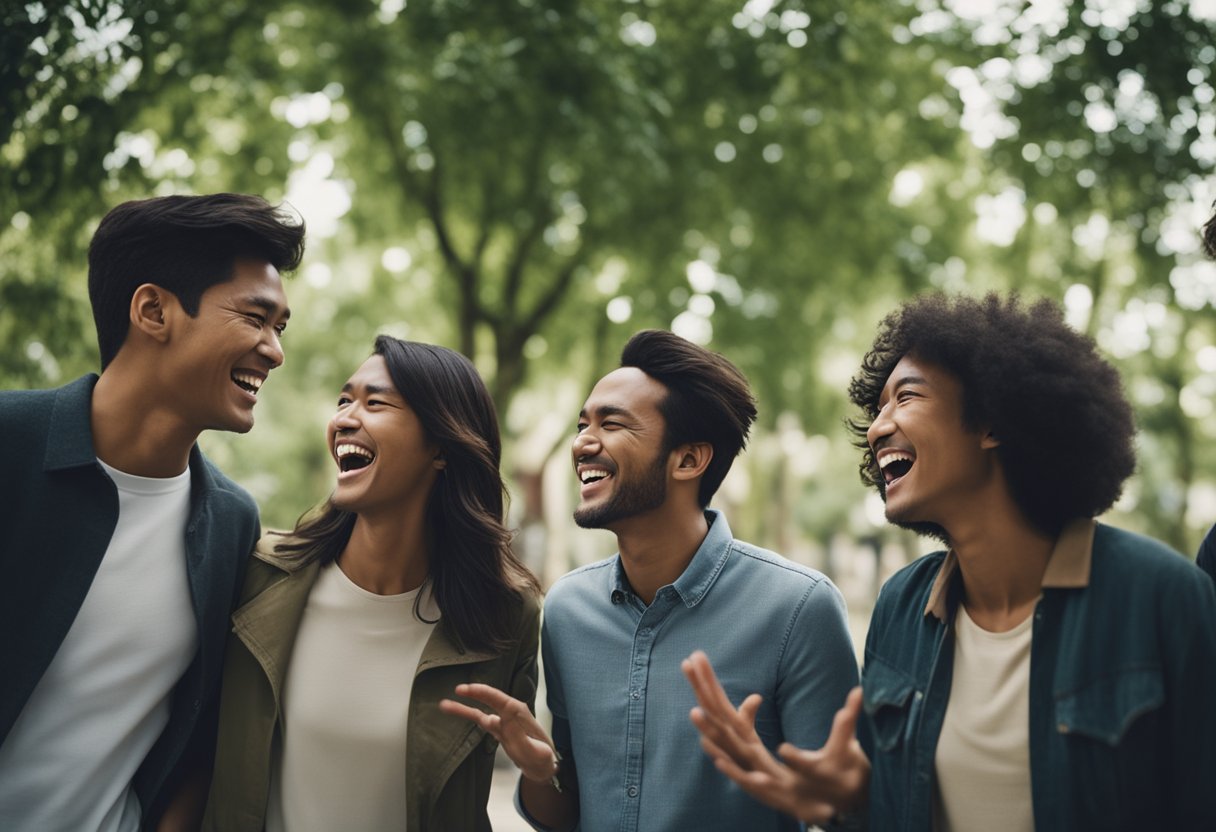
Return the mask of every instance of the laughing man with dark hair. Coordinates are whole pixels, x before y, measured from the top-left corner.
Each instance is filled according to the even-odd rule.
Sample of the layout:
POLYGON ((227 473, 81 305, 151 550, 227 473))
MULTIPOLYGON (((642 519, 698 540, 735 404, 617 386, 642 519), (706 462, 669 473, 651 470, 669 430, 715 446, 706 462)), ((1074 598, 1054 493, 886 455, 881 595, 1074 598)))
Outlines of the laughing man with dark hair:
POLYGON ((841 812, 863 811, 875 830, 1195 830, 1216 828, 1216 714, 1209 701, 1216 684, 1216 591, 1195 565, 1156 541, 1094 522, 1115 501, 1134 467, 1133 420, 1116 371, 1099 356, 1092 340, 1068 328, 1057 306, 1044 300, 1028 306, 992 295, 980 300, 934 295, 913 300, 887 318, 849 391, 864 416, 852 425, 863 451, 862 477, 884 497, 888 521, 941 539, 950 549, 924 556, 889 579, 878 597, 867 638, 861 689, 850 694, 826 744, 815 752, 784 746, 776 759, 757 742, 746 714, 722 706, 713 695, 717 683, 702 656, 690 659, 687 671, 702 705, 692 716, 719 768, 759 799, 812 823, 841 812))
POLYGON ((737 703, 756 680, 765 697, 756 707, 765 743, 819 744, 826 738, 837 703, 856 682, 856 666, 841 595, 823 575, 734 538, 722 512, 706 508, 744 444, 756 411, 747 381, 727 359, 666 331, 643 331, 627 342, 619 367, 599 381, 583 405, 571 457, 582 487, 574 518, 582 527, 610 529, 616 536, 620 554, 569 573, 555 584, 546 599, 542 641, 549 707, 554 717, 552 740, 523 704, 483 685, 463 686, 456 691, 492 708, 493 714, 465 708, 462 713, 496 736, 522 771, 518 804, 536 829, 627 830, 745 830, 757 832, 799 829, 797 822, 755 801, 720 776, 698 750, 696 733, 686 716, 695 700, 680 676, 680 661, 693 648, 702 648, 720 664, 737 703))
POLYGON ((204 430, 250 431, 262 382, 284 360, 280 340, 289 313, 279 271, 296 267, 303 253, 304 225, 260 198, 237 194, 163 197, 120 204, 101 221, 89 249, 89 293, 98 334, 102 370, 54 390, 0 392, 0 619, 0 827, 8 832, 126 832, 155 827, 175 794, 202 801, 201 780, 181 790, 186 772, 204 775, 215 738, 214 713, 228 622, 245 563, 258 537, 258 512, 251 498, 202 455, 195 441, 204 430))

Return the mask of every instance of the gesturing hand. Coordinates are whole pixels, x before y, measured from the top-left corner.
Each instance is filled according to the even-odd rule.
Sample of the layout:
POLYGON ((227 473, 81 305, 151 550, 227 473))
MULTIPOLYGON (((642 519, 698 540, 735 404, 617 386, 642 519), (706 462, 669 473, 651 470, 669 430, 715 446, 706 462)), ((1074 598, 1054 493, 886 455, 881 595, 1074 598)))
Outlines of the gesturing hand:
POLYGON ((534 717, 526 704, 489 685, 481 684, 462 684, 455 687, 455 694, 475 700, 492 709, 492 714, 449 699, 440 700, 439 707, 445 713, 464 718, 478 725, 497 740, 524 777, 539 783, 548 783, 556 773, 559 757, 551 739, 534 717))
POLYGON ((755 718, 762 698, 756 694, 749 695, 737 710, 731 705, 704 652, 696 651, 681 664, 682 670, 692 686, 700 707, 691 710, 690 718, 702 735, 702 746, 721 772, 758 800, 810 824, 823 824, 838 812, 853 808, 865 797, 871 765, 854 736, 862 699, 860 688, 854 688, 836 715, 826 744, 817 751, 801 750, 786 742, 778 748, 779 760, 770 754, 755 730, 755 718))

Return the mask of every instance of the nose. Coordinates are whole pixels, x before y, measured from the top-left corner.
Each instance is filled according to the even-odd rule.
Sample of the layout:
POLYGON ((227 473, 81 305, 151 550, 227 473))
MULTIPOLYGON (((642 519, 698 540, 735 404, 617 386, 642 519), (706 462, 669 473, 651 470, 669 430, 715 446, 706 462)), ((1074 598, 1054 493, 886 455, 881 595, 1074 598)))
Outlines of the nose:
POLYGON ((272 369, 279 367, 284 363, 285 357, 279 333, 272 327, 267 327, 268 335, 259 342, 258 349, 259 353, 268 360, 271 364, 272 369))
POLYGON ((881 407, 868 428, 866 434, 867 442, 873 449, 878 441, 894 432, 895 426, 893 421, 889 415, 889 402, 888 405, 881 407))
POLYGON ((576 435, 572 443, 572 454, 575 461, 582 457, 594 455, 601 447, 598 438, 591 428, 588 427, 576 435))
POLYGON ((336 432, 354 430, 361 426, 358 416, 358 408, 354 402, 347 402, 339 407, 339 408, 331 419, 331 423, 332 429, 336 432))

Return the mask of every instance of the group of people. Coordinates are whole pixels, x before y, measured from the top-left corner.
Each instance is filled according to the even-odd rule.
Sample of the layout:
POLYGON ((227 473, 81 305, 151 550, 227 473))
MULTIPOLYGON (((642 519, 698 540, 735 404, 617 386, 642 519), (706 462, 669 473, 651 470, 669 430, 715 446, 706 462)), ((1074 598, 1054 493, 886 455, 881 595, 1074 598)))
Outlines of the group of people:
POLYGON ((887 316, 848 391, 860 414, 848 425, 861 452, 860 476, 883 497, 889 522, 941 540, 944 548, 901 569, 880 590, 859 674, 841 594, 823 574, 736 538, 712 499, 747 439, 758 409, 745 376, 725 358, 663 330, 638 331, 583 403, 571 447, 579 526, 613 531, 619 553, 560 577, 546 594, 510 548, 496 408, 473 364, 451 349, 382 336, 339 392, 325 436, 336 474, 332 494, 287 532, 261 534, 256 504, 197 449, 203 430, 249 431, 264 382, 284 360, 282 340, 290 313, 282 276, 302 259, 304 225, 256 196, 170 196, 121 204, 102 220, 89 249, 89 286, 102 370, 54 390, 0 392, 0 561, 7 579, 0 587, 0 830, 29 830, 485 830, 495 753, 500 747, 521 770, 515 806, 536 830, 797 830, 807 825, 874 830, 1216 830, 1216 592, 1208 575, 1162 543, 1097 522, 1135 468, 1133 413, 1116 372, 1050 301, 922 295, 887 316), (534 717, 540 651, 552 727, 534 717))

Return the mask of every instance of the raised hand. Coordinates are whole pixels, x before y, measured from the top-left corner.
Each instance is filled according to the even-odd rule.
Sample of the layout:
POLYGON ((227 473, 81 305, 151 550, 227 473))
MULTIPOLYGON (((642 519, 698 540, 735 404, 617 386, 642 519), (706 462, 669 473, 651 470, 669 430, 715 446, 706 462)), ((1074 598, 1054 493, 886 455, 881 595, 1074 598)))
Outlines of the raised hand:
POLYGON ((491 713, 448 699, 441 700, 439 707, 445 713, 464 718, 478 725, 497 740, 525 778, 538 783, 549 783, 557 771, 559 757, 552 741, 524 703, 491 686, 483 684, 460 684, 454 689, 457 695, 478 701, 491 709, 491 713))
POLYGON ((817 751, 801 750, 786 742, 778 750, 780 760, 771 755, 755 730, 755 717, 762 698, 755 693, 747 697, 737 710, 731 704, 704 653, 698 650, 682 663, 682 670, 693 688, 699 705, 691 711, 690 718, 702 735, 702 747, 721 772, 758 800, 810 824, 823 824, 839 812, 855 808, 864 798, 868 789, 870 764, 854 735, 862 701, 861 688, 854 688, 834 718, 830 735, 825 745, 817 751))

